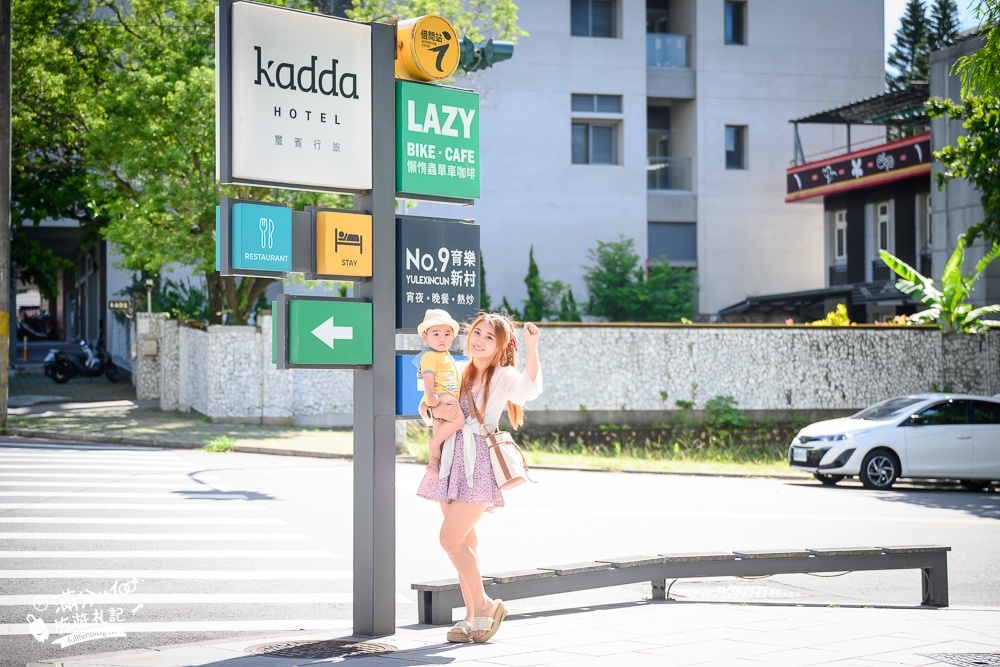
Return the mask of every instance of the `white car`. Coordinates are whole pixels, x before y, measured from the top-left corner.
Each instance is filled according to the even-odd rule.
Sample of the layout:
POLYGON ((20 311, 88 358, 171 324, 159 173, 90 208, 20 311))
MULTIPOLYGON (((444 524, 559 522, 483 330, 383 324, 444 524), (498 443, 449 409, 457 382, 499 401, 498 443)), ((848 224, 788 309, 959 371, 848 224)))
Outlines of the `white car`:
POLYGON ((872 489, 890 489, 898 478, 943 479, 959 480, 967 489, 980 490, 1000 480, 1000 395, 991 396, 934 393, 902 396, 888 399, 849 417, 818 422, 803 428, 793 440, 788 450, 788 459, 792 468, 810 472, 825 485, 835 484, 847 476, 857 476, 864 487, 872 489))

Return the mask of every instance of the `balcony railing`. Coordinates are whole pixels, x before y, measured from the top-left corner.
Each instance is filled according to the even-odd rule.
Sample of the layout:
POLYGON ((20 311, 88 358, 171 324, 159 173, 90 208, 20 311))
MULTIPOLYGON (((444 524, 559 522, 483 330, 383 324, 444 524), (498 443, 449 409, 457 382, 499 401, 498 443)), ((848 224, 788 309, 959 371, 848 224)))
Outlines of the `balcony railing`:
POLYGON ((685 190, 690 191, 692 187, 691 176, 691 159, 678 157, 647 157, 648 190, 685 190))
POLYGON ((647 33, 647 67, 678 68, 690 68, 689 48, 690 38, 686 35, 658 33, 647 33))
POLYGON ((841 267, 839 266, 829 266, 829 286, 849 285, 847 269, 846 266, 841 267))

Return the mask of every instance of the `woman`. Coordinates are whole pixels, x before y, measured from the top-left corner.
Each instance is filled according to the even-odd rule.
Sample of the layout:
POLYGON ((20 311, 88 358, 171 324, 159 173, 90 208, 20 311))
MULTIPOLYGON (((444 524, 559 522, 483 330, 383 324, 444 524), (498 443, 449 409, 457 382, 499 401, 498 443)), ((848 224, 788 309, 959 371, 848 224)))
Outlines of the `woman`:
POLYGON ((439 502, 444 515, 439 540, 456 569, 467 611, 466 618, 455 625, 447 634, 448 641, 460 643, 485 642, 495 634, 508 611, 502 601, 488 598, 485 593, 479 568, 475 527, 483 513, 504 505, 502 494, 496 485, 485 435, 496 430, 501 414, 506 406, 511 425, 516 429, 523 421, 523 404, 541 394, 543 380, 536 348, 541 331, 533 323, 525 323, 523 330, 526 358, 526 369, 519 373, 516 368, 517 343, 514 334, 514 323, 507 317, 495 314, 480 314, 468 328, 466 344, 467 362, 462 370, 460 400, 461 412, 466 420, 463 428, 443 444, 438 481, 429 473, 425 474, 417 493, 420 497, 439 502), (473 403, 479 410, 471 410, 473 403))

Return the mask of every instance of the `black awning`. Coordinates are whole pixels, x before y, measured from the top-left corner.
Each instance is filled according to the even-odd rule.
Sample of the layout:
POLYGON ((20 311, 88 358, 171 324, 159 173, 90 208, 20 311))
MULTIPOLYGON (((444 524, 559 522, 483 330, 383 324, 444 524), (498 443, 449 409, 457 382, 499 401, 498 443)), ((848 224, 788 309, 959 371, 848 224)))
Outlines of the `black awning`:
POLYGON ((869 124, 878 125, 896 123, 918 124, 927 121, 927 112, 924 104, 929 98, 929 84, 921 82, 909 84, 903 88, 879 94, 835 108, 790 121, 794 123, 835 124, 869 124))
POLYGON ((798 292, 756 296, 749 296, 741 302, 720 310, 718 314, 721 316, 739 314, 773 314, 777 313, 793 315, 799 314, 803 309, 822 303, 831 298, 849 297, 853 289, 852 285, 845 285, 821 289, 798 292))

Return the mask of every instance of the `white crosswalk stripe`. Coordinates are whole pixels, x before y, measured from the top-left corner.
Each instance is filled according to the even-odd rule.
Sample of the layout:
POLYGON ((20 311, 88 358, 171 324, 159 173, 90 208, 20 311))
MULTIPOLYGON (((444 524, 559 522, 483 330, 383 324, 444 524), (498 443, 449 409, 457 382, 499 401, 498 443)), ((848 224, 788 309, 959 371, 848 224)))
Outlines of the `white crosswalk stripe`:
MULTIPOLYGON (((44 622, 52 641, 79 631, 139 633, 198 633, 350 629, 353 573, 330 549, 310 548, 313 537, 289 525, 285 506, 271 497, 240 486, 220 474, 227 465, 205 469, 194 463, 203 459, 154 448, 106 448, 87 446, 40 445, 9 447, 0 442, 0 546, 0 636, 33 635, 26 616, 44 622)), ((396 604, 413 604, 405 596, 396 595, 396 604)))

